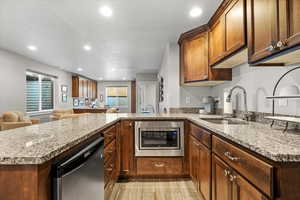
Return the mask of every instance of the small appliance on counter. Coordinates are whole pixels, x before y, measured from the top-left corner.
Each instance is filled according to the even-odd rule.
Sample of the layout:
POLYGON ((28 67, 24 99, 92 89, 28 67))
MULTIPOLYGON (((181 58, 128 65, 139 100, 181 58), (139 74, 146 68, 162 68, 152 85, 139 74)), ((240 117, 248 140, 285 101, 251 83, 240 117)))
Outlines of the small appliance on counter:
POLYGON ((216 102, 215 98, 210 96, 206 96, 208 97, 203 97, 202 102, 204 105, 204 111, 200 109, 200 111, 199 109, 200 114, 215 114, 216 102))

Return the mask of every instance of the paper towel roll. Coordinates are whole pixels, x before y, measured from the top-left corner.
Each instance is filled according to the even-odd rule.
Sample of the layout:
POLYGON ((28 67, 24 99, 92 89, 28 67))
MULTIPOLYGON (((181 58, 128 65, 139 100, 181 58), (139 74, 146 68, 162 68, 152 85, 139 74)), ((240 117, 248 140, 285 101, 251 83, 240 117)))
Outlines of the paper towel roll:
POLYGON ((226 100, 229 94, 229 92, 224 92, 224 114, 233 114, 232 101, 231 102, 227 102, 226 100))

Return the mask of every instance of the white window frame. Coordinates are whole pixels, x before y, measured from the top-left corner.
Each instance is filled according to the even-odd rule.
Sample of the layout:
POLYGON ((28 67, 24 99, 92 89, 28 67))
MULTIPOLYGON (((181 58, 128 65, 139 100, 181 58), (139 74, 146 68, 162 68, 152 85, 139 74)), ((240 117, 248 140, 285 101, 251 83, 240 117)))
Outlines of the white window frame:
MULTIPOLYGON (((40 95, 39 104, 39 110, 37 111, 27 112, 27 88, 26 89, 26 99, 25 103, 26 107, 26 113, 32 116, 36 114, 37 115, 43 114, 47 114, 53 112, 55 105, 55 78, 54 78, 49 75, 49 76, 41 74, 37 72, 26 71, 26 76, 29 75, 37 75, 39 80, 38 79, 40 86, 42 82, 42 78, 46 77, 51 79, 53 82, 53 94, 52 98, 53 104, 53 109, 43 110, 42 109, 42 95, 40 95)), ((42 94, 42 87, 40 87, 40 94, 42 94)), ((25 83, 27 84, 27 82, 25 83)), ((27 87, 27 85, 25 86, 27 87)))

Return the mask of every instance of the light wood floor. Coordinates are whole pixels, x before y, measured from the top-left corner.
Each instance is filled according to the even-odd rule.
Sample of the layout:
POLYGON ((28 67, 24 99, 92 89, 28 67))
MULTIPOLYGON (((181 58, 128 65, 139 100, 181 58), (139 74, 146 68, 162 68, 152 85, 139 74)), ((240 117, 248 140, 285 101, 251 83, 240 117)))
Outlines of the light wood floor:
POLYGON ((112 195, 110 200, 202 200, 197 192, 195 187, 191 180, 185 180, 179 179, 181 180, 138 180, 124 183, 120 182, 116 184, 112 195))

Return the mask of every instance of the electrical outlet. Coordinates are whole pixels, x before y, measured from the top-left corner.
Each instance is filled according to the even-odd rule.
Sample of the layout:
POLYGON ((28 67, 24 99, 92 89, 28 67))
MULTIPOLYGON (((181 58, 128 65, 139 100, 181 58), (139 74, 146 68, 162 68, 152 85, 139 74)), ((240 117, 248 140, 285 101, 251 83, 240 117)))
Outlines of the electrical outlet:
POLYGON ((191 102, 191 97, 187 96, 186 99, 186 104, 190 104, 191 102))

